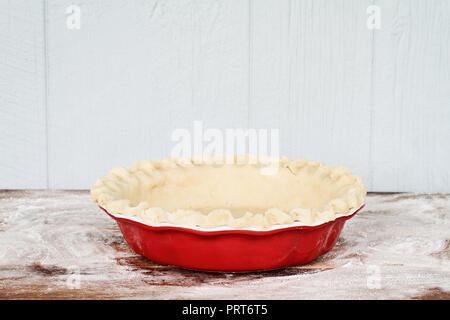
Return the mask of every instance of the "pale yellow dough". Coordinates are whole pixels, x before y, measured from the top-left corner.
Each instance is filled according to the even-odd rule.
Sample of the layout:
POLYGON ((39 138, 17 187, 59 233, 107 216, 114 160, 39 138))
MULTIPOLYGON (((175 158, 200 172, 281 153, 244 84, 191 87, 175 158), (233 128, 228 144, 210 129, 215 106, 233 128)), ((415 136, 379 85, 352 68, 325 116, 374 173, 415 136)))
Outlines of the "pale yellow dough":
POLYGON ((146 160, 135 163, 131 168, 120 167, 113 169, 105 176, 96 181, 91 191, 92 199, 112 214, 120 214, 137 218, 150 225, 172 224, 192 227, 211 228, 223 226, 239 229, 243 228, 264 229, 277 225, 300 223, 310 225, 334 220, 336 216, 350 214, 365 203, 366 189, 361 178, 353 175, 346 169, 338 166, 326 167, 319 163, 301 159, 292 160, 282 157, 278 161, 276 174, 262 174, 263 164, 243 161, 232 164, 214 164, 213 161, 201 162, 190 159, 180 159, 146 160))

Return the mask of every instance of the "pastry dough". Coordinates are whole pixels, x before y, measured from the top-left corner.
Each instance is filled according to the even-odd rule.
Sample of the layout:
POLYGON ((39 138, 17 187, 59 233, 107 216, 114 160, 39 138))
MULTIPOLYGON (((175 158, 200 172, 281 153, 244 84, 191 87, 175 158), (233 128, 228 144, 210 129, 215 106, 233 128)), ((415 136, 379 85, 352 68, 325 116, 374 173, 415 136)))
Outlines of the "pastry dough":
POLYGON ((118 167, 113 169, 105 176, 97 180, 91 190, 91 198, 111 214, 119 214, 137 218, 150 225, 172 224, 191 227, 212 228, 223 226, 239 229, 248 228, 263 230, 276 225, 300 222, 305 225, 315 225, 333 220, 339 215, 349 215, 365 203, 366 189, 361 178, 353 175, 346 169, 338 166, 326 167, 320 163, 302 159, 290 160, 284 157, 278 159, 276 173, 271 175, 263 174, 261 170, 268 166, 261 163, 245 162, 240 155, 240 161, 233 164, 218 164, 214 159, 201 162, 190 159, 180 159, 146 160, 135 163, 131 168, 118 167))

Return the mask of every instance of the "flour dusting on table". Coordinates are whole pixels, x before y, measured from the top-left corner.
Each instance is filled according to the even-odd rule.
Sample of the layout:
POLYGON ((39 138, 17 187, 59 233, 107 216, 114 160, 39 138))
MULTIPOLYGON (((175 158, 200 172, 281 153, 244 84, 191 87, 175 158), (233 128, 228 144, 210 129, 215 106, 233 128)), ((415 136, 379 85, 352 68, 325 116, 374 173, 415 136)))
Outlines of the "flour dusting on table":
POLYGON ((450 298, 450 195, 378 194, 368 194, 366 207, 346 224, 336 245, 329 253, 306 265, 265 272, 237 273, 208 273, 185 270, 171 266, 157 264, 133 253, 126 244, 115 222, 91 202, 87 191, 0 191, 0 298, 101 298, 199 299, 350 299, 419 298, 423 297, 450 298))

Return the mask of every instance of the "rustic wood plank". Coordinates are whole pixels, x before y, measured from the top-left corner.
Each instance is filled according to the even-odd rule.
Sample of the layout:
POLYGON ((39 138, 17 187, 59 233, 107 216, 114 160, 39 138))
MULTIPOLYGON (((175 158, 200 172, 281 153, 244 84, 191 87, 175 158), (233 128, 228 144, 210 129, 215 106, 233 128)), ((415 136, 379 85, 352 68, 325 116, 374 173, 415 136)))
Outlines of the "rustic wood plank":
POLYGON ((112 167, 119 165, 128 165, 139 159, 168 157, 174 144, 171 140, 173 129, 182 128, 192 131, 193 120, 202 120, 205 127, 226 128, 247 126, 248 75, 248 9, 240 0, 222 1, 189 0, 185 1, 113 1, 48 0, 49 68, 49 188, 77 189, 90 187, 97 177, 104 174, 112 167), (70 5, 78 5, 81 13, 81 28, 77 30, 66 29, 66 8, 70 5))
POLYGON ((450 226, 450 194, 369 194, 366 208, 347 223, 337 244, 329 253, 308 264, 264 272, 236 273, 209 273, 192 271, 155 263, 133 253, 125 243, 115 222, 102 212, 90 199, 87 191, 0 191, 0 298, 63 299, 132 299, 139 298, 162 299, 321 299, 382 299, 386 298, 403 299, 447 299, 450 292, 450 239, 448 231, 450 226))
POLYGON ((362 176, 370 189, 370 91, 372 56, 372 31, 366 27, 366 8, 371 4, 371 0, 333 1, 267 1, 251 1, 251 43, 250 68, 251 76, 249 101, 250 105, 249 119, 250 127, 263 128, 280 128, 280 153, 292 157, 302 157, 324 162, 328 164, 341 164, 362 176))
POLYGON ((43 1, 24 0, 26 1, 0 1, 0 188, 47 188, 46 127, 45 90, 45 45, 43 1))
POLYGON ((25 0, 0 2, 0 188, 89 188, 94 179, 116 165, 128 165, 137 159, 168 156, 171 147, 170 134, 174 128, 190 128, 194 119, 204 120, 207 127, 279 127, 282 153, 346 166, 364 177, 369 190, 448 192, 449 176, 448 158, 450 85, 448 43, 450 39, 448 20, 450 5, 447 0, 425 1, 420 0, 254 1, 222 1, 192 0, 174 1, 25 0), (370 30, 366 28, 367 8, 372 2, 381 8, 381 30, 370 30), (70 30, 66 28, 67 7, 78 4, 81 9, 81 30, 70 30), (48 111, 45 105, 48 88, 48 111), (47 146, 49 169, 47 173, 47 146))
POLYGON ((374 91, 372 149, 373 191, 408 191, 447 192, 450 181, 450 170, 448 163, 450 152, 448 145, 450 138, 450 57, 448 45, 450 41, 450 5, 449 1, 385 0, 376 0, 375 4, 381 8, 381 29, 374 32, 374 91))

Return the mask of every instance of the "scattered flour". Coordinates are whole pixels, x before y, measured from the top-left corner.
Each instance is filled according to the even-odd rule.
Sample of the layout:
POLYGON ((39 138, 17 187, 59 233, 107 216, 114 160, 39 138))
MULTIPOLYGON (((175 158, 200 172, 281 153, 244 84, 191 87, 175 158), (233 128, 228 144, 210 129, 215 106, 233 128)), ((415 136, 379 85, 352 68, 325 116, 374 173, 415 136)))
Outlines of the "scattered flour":
POLYGON ((53 296, 58 297, 58 292, 73 292, 73 297, 108 298, 211 299, 361 299, 406 298, 419 295, 428 288, 440 288, 444 291, 450 291, 450 195, 368 194, 366 207, 346 224, 338 242, 332 251, 308 265, 272 271, 239 274, 195 272, 157 264, 136 255, 127 247, 115 222, 92 203, 86 191, 8 191, 0 193, 0 297, 26 297, 32 295, 53 296), (69 281, 75 276, 79 284, 75 289, 71 288, 69 281))

